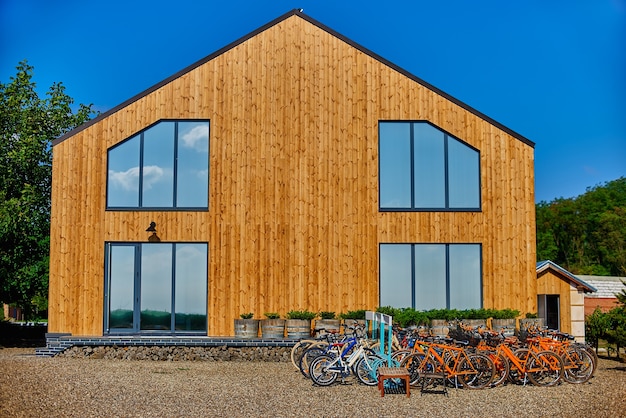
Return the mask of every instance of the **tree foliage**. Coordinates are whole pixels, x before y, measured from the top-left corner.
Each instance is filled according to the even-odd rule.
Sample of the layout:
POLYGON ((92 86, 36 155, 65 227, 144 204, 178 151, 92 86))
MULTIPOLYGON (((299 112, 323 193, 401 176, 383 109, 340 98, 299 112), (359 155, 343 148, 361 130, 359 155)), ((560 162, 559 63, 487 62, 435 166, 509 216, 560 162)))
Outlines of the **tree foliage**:
POLYGON ((17 72, 8 84, 0 83, 0 169, 0 302, 11 303, 23 308, 27 317, 32 316, 37 309, 46 309, 47 303, 51 192, 51 172, 52 156, 51 141, 88 120, 94 115, 91 105, 79 105, 76 111, 72 110, 73 99, 66 95, 63 83, 54 83, 43 98, 39 98, 33 78, 33 67, 23 60, 16 68, 17 72))
POLYGON ((536 205, 537 253, 537 260, 551 260, 575 274, 607 275, 620 276, 626 275, 626 176, 589 189, 582 195, 575 198, 566 199, 560 198, 548 203, 543 201, 536 205))

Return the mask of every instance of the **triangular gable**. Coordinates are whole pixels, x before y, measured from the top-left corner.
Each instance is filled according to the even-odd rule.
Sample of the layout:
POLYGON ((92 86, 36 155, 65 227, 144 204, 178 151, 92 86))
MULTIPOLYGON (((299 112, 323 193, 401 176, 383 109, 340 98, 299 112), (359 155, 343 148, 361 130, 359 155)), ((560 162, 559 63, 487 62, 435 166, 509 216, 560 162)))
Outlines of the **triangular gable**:
POLYGON ((534 143, 520 134, 515 132, 468 105, 451 96, 416 76, 390 62, 353 41, 336 32, 303 13, 300 9, 294 9, 261 27, 189 66, 115 107, 58 138, 52 142, 53 147, 62 142, 134 102, 151 93, 174 80, 191 71, 264 31, 293 16, 297 16, 316 26, 376 60, 400 73, 450 101, 517 139, 534 148, 534 143))
POLYGON ((580 288, 585 292, 596 292, 597 289, 574 275, 557 264, 549 260, 545 261, 541 261, 537 263, 536 268, 537 278, 546 273, 551 272, 562 279, 567 281, 574 285, 575 287, 580 288))

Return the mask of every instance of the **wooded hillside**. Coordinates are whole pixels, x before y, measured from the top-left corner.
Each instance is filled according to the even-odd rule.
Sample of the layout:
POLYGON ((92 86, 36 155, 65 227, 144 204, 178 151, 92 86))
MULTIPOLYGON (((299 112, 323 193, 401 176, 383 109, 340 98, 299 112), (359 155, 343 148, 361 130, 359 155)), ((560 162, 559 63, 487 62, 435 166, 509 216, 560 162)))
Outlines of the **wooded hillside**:
POLYGON ((589 189, 585 193, 575 198, 560 198, 550 202, 541 202, 536 205, 537 255, 538 260, 551 260, 574 274, 626 276, 626 176, 589 189))

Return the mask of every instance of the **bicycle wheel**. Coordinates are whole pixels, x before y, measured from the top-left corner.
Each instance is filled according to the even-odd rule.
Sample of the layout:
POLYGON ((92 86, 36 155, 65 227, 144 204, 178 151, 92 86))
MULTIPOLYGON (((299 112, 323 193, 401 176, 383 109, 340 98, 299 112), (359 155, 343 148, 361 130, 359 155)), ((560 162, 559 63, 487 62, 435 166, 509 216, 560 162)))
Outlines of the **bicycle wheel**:
POLYGON ((399 363, 401 363, 403 359, 412 354, 414 352, 411 350, 407 350, 403 349, 403 350, 396 351, 392 353, 391 358, 399 363))
POLYGON ((563 363, 561 357, 551 351, 546 350, 535 354, 537 355, 528 361, 528 378, 534 385, 547 387, 556 385, 560 380, 563 374, 563 363))
POLYGON ((317 345, 310 347, 305 351, 300 359, 299 366, 300 371, 305 377, 309 377, 309 368, 312 361, 318 356, 326 353, 326 348, 321 346, 317 345))
POLYGON ((502 385, 509 375, 510 367, 508 359, 502 354, 496 355, 491 355, 491 358, 494 363, 494 376, 491 386, 494 387, 502 385))
POLYGON ((333 357, 326 355, 320 355, 311 362, 309 370, 310 376, 314 383, 323 386, 328 386, 335 382, 336 378, 337 380, 338 373, 329 369, 333 364, 335 360, 333 357))
POLYGON ((419 353, 415 353, 404 358, 400 364, 400 367, 404 367, 408 369, 410 376, 410 384, 414 386, 418 385, 422 385, 423 382, 425 386, 432 385, 432 379, 428 379, 425 383, 423 380, 422 374, 427 373, 434 373, 437 369, 437 363, 431 358, 419 353))
POLYGON ((514 384, 521 385, 526 385, 528 377, 526 370, 530 358, 534 357, 534 354, 528 349, 522 348, 514 351, 514 356, 518 359, 520 364, 521 364, 522 370, 519 369, 517 365, 513 362, 509 360, 509 373, 507 377, 510 382, 514 384))
POLYGON ((481 389, 490 385, 493 380, 494 374, 494 363, 488 356, 477 353, 466 353, 459 361, 456 371, 458 379, 463 387, 471 389, 481 389))
POLYGON ((311 340, 305 339, 297 342, 292 348, 290 354, 290 358, 293 365, 298 371, 299 369, 300 359, 305 350, 313 344, 321 342, 317 340, 311 340))
POLYGON ((376 355, 368 354, 360 359, 357 363, 355 367, 355 374, 359 380, 364 384, 370 386, 376 386, 378 382, 378 377, 377 372, 378 368, 384 364, 384 359, 376 355))
POLYGON ((579 347, 574 346, 567 348, 565 353, 562 357, 564 365, 564 372, 563 377, 566 382, 576 384, 585 383, 591 378, 594 371, 593 360, 590 354, 585 350, 579 347))
POLYGON ((585 350, 591 357, 593 361, 593 369, 591 373, 591 378, 595 373, 596 368, 597 370, 598 360, 598 356, 595 350, 592 346, 587 343, 576 343, 574 347, 579 348, 585 350))

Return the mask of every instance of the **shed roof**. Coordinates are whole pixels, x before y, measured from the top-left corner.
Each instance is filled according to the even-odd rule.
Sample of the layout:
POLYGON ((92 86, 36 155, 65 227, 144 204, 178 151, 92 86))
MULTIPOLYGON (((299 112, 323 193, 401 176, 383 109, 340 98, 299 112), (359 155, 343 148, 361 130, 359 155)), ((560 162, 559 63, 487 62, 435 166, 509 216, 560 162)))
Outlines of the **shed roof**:
POLYGON ((550 270, 561 276, 561 277, 574 283, 577 287, 580 286, 586 293, 591 292, 596 292, 597 290, 594 286, 574 275, 568 271, 557 264, 549 260, 545 260, 543 261, 537 262, 536 268, 537 276, 540 274, 550 270))
POLYGON ((577 275, 577 277, 595 287, 598 291, 588 297, 599 298, 615 298, 615 294, 620 293, 624 288, 623 281, 626 282, 626 277, 606 276, 577 275))
POLYGON ((314 19, 303 13, 301 9, 294 9, 263 26, 191 65, 113 108, 56 139, 51 143, 54 146, 70 138, 83 130, 154 91, 211 60, 273 26, 293 16, 297 16, 303 19, 345 42, 351 46, 375 59, 452 102, 510 135, 528 145, 534 147, 534 143, 525 137, 501 124, 480 112, 412 74, 353 41, 336 32, 314 19))

